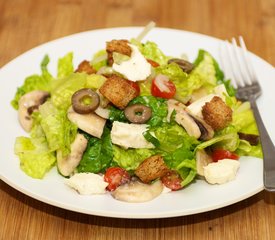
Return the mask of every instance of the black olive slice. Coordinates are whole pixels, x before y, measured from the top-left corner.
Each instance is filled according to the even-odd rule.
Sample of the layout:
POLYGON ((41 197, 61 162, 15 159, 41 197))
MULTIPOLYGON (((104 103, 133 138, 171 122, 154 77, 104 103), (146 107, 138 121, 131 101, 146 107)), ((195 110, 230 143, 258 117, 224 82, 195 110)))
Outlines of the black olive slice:
POLYGON ((238 134, 240 139, 248 141, 251 145, 256 146, 254 145, 258 145, 259 141, 259 137, 258 135, 250 134, 241 133, 239 132, 238 134))
POLYGON ((170 59, 168 62, 168 64, 172 63, 176 63, 184 72, 189 73, 193 70, 194 66, 193 64, 185 60, 177 58, 172 58, 174 59, 170 59))
POLYGON ((91 89, 87 88, 84 88, 79 90, 72 95, 72 106, 75 112, 79 113, 80 114, 85 114, 93 112, 99 105, 100 100, 98 94, 91 89))
POLYGON ((141 104, 136 104, 129 106, 125 108, 124 112, 125 116, 130 122, 135 123, 141 123, 139 124, 145 123, 151 118, 152 112, 151 108, 141 104))

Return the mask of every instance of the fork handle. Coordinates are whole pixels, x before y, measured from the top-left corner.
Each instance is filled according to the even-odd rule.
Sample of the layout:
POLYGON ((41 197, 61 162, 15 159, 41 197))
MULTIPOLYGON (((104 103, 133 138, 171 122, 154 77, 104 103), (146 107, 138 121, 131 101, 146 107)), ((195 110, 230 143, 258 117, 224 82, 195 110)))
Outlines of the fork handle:
POLYGON ((263 154, 263 166, 264 182, 264 186, 267 191, 275 191, 275 148, 273 143, 265 127, 259 112, 255 99, 255 97, 253 97, 249 99, 249 100, 251 104, 251 107, 254 113, 254 117, 255 117, 259 133, 260 133, 260 138, 262 146, 263 154))

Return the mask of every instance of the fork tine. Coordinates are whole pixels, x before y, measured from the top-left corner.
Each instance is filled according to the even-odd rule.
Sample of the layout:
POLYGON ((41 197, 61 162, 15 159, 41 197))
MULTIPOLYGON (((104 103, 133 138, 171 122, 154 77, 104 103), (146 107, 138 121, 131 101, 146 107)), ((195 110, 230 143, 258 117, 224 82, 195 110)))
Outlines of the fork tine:
POLYGON ((233 51, 234 53, 235 59, 237 63, 234 64, 239 66, 239 67, 237 71, 238 73, 239 79, 236 81, 240 81, 242 84, 242 86, 249 85, 251 85, 251 81, 249 75, 249 74, 246 67, 242 67, 245 65, 246 65, 244 59, 245 61, 244 56, 242 53, 243 53, 237 45, 236 39, 234 38, 232 38, 233 51))
POLYGON ((227 62, 228 58, 226 54, 227 49, 226 51, 225 47, 226 49, 226 45, 223 41, 220 45, 219 58, 220 56, 220 63, 226 77, 231 80, 231 84, 235 87, 233 88, 237 88, 237 84, 236 84, 234 76, 232 75, 231 64, 227 62))
POLYGON ((243 60, 246 69, 251 83, 255 83, 257 81, 257 77, 254 68, 253 69, 251 61, 248 55, 248 53, 244 40, 242 36, 239 36, 239 40, 241 48, 243 60))
POLYGON ((237 58, 233 56, 234 54, 233 46, 226 40, 225 42, 226 52, 228 56, 230 66, 233 77, 231 80, 233 82, 234 82, 235 87, 243 87, 244 85, 244 83, 241 76, 240 77, 239 71, 240 70, 236 69, 236 64, 234 64, 234 59, 237 58))

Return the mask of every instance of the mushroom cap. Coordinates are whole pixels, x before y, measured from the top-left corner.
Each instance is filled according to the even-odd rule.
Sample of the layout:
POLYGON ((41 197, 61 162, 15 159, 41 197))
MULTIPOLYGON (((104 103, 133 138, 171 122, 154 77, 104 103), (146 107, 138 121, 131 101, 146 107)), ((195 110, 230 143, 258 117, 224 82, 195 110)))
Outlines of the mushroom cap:
POLYGON ((36 111, 40 105, 43 104, 50 95, 49 92, 40 90, 36 90, 29 92, 22 96, 19 101, 18 116, 19 122, 24 130, 28 132, 31 130, 33 121, 31 115, 35 109, 36 111))

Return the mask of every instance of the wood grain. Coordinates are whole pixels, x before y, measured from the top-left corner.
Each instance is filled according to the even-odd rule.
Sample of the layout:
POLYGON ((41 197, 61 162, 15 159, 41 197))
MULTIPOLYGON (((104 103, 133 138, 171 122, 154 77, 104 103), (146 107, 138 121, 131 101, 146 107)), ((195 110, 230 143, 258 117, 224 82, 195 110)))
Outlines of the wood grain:
MULTIPOLYGON (((224 39, 240 35, 244 36, 249 49, 273 65, 275 64, 275 0, 195 0, 191 1, 179 0, 141 0, 137 1, 125 0, 74 0, 0 0, 0 68, 15 57, 38 45, 54 39, 74 33, 99 28, 122 26, 141 26, 152 20, 156 22, 159 27, 175 28, 202 33, 224 39)), ((175 218, 148 220, 130 220, 99 217, 76 213, 54 207, 33 199, 13 189, 2 181, 0 181, 0 239, 67 239, 197 239, 239 239, 246 240, 257 239, 261 240, 274 239, 275 231, 275 194, 262 192, 252 197, 228 207, 201 214, 175 218)))

